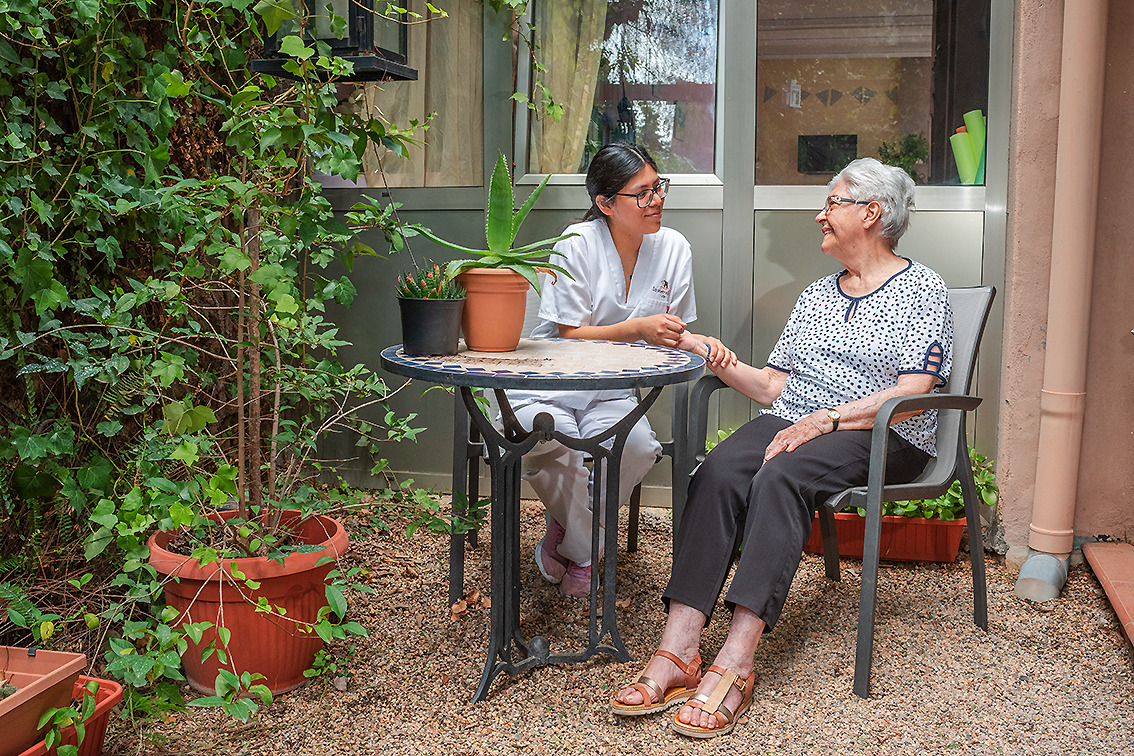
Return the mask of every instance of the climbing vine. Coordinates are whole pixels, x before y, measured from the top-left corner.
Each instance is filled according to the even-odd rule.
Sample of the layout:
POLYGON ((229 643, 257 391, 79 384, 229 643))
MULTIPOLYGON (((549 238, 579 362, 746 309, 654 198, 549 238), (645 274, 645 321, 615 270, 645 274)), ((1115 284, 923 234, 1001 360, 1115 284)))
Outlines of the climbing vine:
MULTIPOLYGON (((139 687, 179 678, 176 653, 186 642, 166 612, 149 613, 160 587, 145 558, 145 538, 155 527, 193 526, 211 507, 232 504, 246 517, 287 507, 304 510, 350 502, 346 487, 328 493, 320 483, 319 438, 349 428, 377 456, 381 443, 416 434, 406 420, 383 410, 381 427, 359 420, 359 408, 383 407, 388 391, 380 377, 364 365, 342 365, 335 356, 344 343, 324 314, 328 303, 349 306, 357 293, 347 274, 353 254, 373 252, 355 242, 355 230, 336 218, 310 170, 355 179, 366 147, 375 142, 401 155, 414 143, 414 129, 338 111, 334 77, 350 68, 322 45, 296 35, 283 38, 290 80, 252 74, 247 61, 261 51, 263 30, 273 31, 300 6, 279 0, 0 0, 0 313, 0 587, 9 609, 0 633, 20 625, 45 644, 62 622, 87 631, 92 648, 108 648, 109 671, 139 687), (70 586, 48 606, 26 600, 31 587, 21 574, 70 586)), ((353 216, 360 224, 377 226, 396 247, 405 233, 387 206, 353 216)), ((270 555, 277 542, 240 533, 232 547, 270 555)))

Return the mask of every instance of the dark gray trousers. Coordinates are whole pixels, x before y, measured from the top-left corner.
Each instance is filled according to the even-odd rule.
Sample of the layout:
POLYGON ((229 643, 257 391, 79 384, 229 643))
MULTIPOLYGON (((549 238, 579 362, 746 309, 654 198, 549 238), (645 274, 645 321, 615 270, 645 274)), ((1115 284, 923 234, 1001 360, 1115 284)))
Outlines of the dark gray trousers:
MULTIPOLYGON (((779 617, 809 534, 816 507, 833 495, 853 486, 865 485, 868 476, 871 430, 842 430, 812 439, 791 453, 780 453, 764 464, 764 451, 775 435, 791 423, 771 415, 761 415, 733 433, 712 450, 691 480, 689 495, 680 524, 671 579, 662 597, 668 607, 672 599, 710 616, 739 549, 735 574, 724 602, 732 609, 740 604, 762 618, 770 632, 779 617)), ((891 431, 887 472, 887 483, 909 482, 923 470, 931 457, 891 431)))

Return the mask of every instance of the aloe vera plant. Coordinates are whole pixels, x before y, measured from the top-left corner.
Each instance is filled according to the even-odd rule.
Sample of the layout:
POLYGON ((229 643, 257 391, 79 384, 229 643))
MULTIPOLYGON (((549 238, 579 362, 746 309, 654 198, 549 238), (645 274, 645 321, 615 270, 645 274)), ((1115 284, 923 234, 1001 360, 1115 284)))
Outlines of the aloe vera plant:
POLYGON ((474 257, 451 261, 446 268, 446 277, 452 278, 472 268, 494 268, 511 270, 522 276, 539 292, 538 270, 544 269, 570 276, 563 268, 548 261, 551 254, 558 254, 551 248, 559 241, 577 235, 572 233, 545 239, 518 247, 513 246, 520 227, 543 191, 550 177, 545 177, 519 209, 514 211, 514 197, 511 178, 504 155, 500 153, 491 177, 488 206, 485 225, 486 249, 472 249, 443 239, 427 228, 417 227, 419 233, 439 245, 474 257))

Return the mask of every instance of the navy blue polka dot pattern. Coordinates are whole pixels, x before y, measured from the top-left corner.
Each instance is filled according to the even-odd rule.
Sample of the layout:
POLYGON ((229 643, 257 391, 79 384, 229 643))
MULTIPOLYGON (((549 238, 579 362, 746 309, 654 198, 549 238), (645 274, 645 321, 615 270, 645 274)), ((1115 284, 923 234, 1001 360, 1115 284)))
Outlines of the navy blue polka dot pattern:
MULTIPOLYGON (((836 406, 893 387, 900 375, 918 373, 936 375, 939 387, 945 383, 952 365, 953 318, 947 287, 935 272, 917 262, 909 261, 907 266, 872 293, 856 298, 845 294, 839 285, 840 272, 814 282, 801 294, 767 364, 790 375, 780 397, 765 411, 792 422, 821 409, 836 406)), ((928 411, 894 425, 895 432, 919 448, 935 456, 936 411, 928 411)))

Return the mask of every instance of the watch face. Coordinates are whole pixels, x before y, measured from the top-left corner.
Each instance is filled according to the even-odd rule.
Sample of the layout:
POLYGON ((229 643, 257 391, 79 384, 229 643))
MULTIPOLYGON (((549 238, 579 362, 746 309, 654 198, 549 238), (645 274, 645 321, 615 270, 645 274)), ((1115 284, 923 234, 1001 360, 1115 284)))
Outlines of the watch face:
POLYGON ((830 408, 827 412, 829 418, 836 421, 840 419, 841 417, 840 413, 836 410, 830 408))

